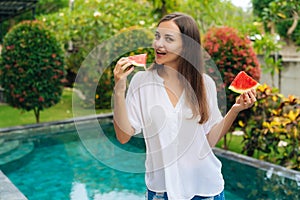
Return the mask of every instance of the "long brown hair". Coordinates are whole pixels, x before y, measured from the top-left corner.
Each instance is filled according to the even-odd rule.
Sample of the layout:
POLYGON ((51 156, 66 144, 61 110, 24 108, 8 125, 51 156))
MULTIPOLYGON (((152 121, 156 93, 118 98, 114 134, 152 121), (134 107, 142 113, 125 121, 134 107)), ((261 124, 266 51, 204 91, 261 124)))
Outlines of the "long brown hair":
MULTIPOLYGON (((173 13, 165 16, 159 21, 158 25, 163 22, 172 20, 178 27, 181 33, 182 41, 183 44, 182 51, 179 57, 179 64, 178 66, 179 78, 186 92, 187 101, 191 108, 195 118, 199 113, 200 119, 199 123, 202 124, 208 120, 209 116, 209 112, 206 91, 204 83, 204 79, 203 75, 204 71, 204 64, 202 55, 200 33, 197 24, 193 18, 188 15, 181 13, 173 13)), ((152 66, 156 68, 160 66, 152 66)))

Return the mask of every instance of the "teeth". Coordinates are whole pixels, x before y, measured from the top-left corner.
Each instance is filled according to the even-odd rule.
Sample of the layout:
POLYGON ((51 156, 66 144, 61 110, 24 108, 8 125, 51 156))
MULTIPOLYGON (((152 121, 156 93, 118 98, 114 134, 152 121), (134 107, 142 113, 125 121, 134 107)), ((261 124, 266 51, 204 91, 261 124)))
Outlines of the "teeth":
POLYGON ((167 54, 164 52, 156 51, 157 54, 165 54, 163 55, 167 54))

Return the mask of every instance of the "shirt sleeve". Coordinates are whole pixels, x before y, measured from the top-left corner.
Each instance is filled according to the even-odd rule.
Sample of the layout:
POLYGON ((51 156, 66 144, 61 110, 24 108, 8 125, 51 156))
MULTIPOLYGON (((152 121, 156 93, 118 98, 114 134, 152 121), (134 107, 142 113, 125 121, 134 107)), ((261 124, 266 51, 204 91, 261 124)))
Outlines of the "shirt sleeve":
POLYGON ((218 103, 218 99, 217 94, 216 85, 213 79, 207 75, 205 74, 204 73, 205 79, 204 77, 205 83, 203 84, 205 84, 207 95, 207 100, 209 105, 209 109, 210 113, 208 121, 204 124, 203 125, 204 130, 205 134, 208 134, 213 126, 219 122, 223 119, 223 117, 219 108, 218 103))
POLYGON ((142 117, 141 108, 141 102, 139 86, 140 85, 139 83, 141 79, 141 75, 138 71, 138 73, 134 75, 130 82, 126 96, 126 107, 129 121, 131 125, 134 129, 135 131, 135 135, 141 132, 142 127, 142 123, 141 121, 142 117))

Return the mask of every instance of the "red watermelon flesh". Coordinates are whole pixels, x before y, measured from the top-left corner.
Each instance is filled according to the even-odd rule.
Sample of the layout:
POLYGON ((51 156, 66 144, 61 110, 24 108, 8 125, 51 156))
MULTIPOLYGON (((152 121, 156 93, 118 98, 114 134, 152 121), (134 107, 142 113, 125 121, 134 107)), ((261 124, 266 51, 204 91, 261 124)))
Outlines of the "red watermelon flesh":
POLYGON ((139 67, 144 67, 145 71, 146 70, 146 66, 147 54, 137 54, 139 55, 129 56, 128 59, 131 60, 133 65, 139 67))
POLYGON ((229 87, 229 89, 237 93, 241 93, 240 94, 248 91, 252 89, 256 89, 260 84, 246 73, 247 72, 242 71, 240 72, 239 72, 232 82, 229 87))

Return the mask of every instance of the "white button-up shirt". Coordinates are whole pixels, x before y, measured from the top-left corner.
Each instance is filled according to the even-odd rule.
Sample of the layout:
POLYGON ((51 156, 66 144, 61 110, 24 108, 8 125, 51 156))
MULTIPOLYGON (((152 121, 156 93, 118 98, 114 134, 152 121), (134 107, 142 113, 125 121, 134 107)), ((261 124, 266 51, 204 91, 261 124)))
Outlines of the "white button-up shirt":
POLYGON ((222 118, 217 102, 217 96, 215 83, 208 75, 204 74, 204 79, 210 111, 210 119, 204 124, 198 124, 199 118, 192 118, 192 112, 185 102, 186 96, 184 90, 175 107, 171 103, 164 85, 164 80, 158 75, 157 70, 143 71, 135 74, 130 83, 126 97, 127 110, 130 123, 135 130, 136 134, 142 131, 146 145, 146 184, 149 189, 156 192, 167 192, 169 200, 190 200, 194 195, 205 196, 213 196, 219 194, 224 188, 224 181, 221 172, 221 163, 214 155, 211 148, 208 143, 206 135, 215 124, 219 122, 222 118))

